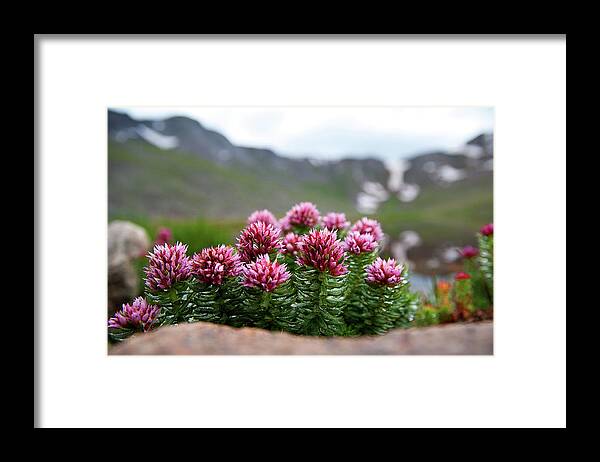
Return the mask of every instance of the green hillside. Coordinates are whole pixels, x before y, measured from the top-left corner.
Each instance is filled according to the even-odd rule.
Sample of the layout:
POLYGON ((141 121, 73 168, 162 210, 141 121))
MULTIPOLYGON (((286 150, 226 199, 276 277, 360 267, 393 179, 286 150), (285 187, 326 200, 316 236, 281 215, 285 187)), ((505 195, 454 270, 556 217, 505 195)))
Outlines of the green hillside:
POLYGON ((300 182, 291 171, 272 173, 267 166, 260 172, 234 165, 223 166, 190 153, 175 150, 165 151, 140 141, 129 140, 126 144, 109 141, 108 162, 109 219, 118 216, 142 216, 191 218, 201 216, 211 219, 243 219, 255 209, 269 207, 276 215, 283 215, 293 203, 310 200, 320 205, 322 211, 339 210, 348 213, 352 212, 352 203, 335 183, 321 182, 300 182))

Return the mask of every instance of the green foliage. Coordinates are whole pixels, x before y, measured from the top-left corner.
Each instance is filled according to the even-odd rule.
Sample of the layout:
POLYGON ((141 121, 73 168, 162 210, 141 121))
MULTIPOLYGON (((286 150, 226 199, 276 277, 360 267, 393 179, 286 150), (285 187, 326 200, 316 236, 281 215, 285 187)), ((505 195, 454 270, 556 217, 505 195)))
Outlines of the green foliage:
POLYGON ((343 315, 345 304, 345 295, 346 286, 345 282, 346 276, 333 277, 328 272, 320 272, 315 269, 303 266, 298 266, 292 277, 296 290, 296 301, 291 305, 297 316, 296 333, 306 335, 343 335, 346 331, 343 315))
POLYGON ((291 281, 287 281, 272 292, 268 292, 255 288, 245 288, 242 303, 242 315, 247 321, 246 325, 276 331, 286 331, 291 332, 295 330, 297 321, 292 306, 294 299, 294 289, 291 281))
POLYGON ((443 324, 446 323, 453 322, 453 313, 455 312, 455 308, 453 304, 452 307, 446 305, 438 308, 438 322, 443 324))
MULTIPOLYGON (((374 261, 377 257, 377 250, 369 253, 354 254, 350 254, 346 260, 347 265, 349 270, 345 280, 346 288, 345 293, 346 305, 344 312, 344 318, 347 326, 354 327, 361 323, 361 319, 360 315, 361 295, 367 288, 366 277, 366 267, 374 261)), ((349 332, 358 334, 359 332, 354 329, 350 329, 349 332)))
POLYGON ((248 320, 243 315, 241 308, 243 296, 243 290, 239 278, 228 278, 220 285, 212 285, 203 283, 194 278, 188 282, 194 294, 193 296, 192 307, 187 322, 196 322, 200 321, 211 322, 219 324, 227 324, 236 327, 240 327, 248 324, 248 320))
POLYGON ((397 319, 394 326, 396 328, 405 328, 410 327, 414 321, 416 313, 421 308, 421 299, 418 293, 412 292, 410 290, 410 285, 407 270, 406 275, 406 282, 401 291, 399 307, 400 314, 397 319))
POLYGON ((157 322, 157 327, 181 323, 186 322, 191 314, 196 295, 190 284, 190 281, 182 281, 177 283, 167 290, 153 291, 148 289, 145 294, 147 301, 151 304, 160 306, 160 312, 157 322))
POLYGON ((472 275, 470 272, 472 279, 472 294, 473 304, 474 308, 479 309, 486 309, 491 306, 493 302, 491 298, 491 293, 488 289, 487 282, 483 276, 480 271, 474 271, 472 275))
POLYGON ((405 327, 409 325, 415 314, 411 311, 414 307, 414 300, 408 296, 408 282, 405 268, 402 281, 399 285, 394 286, 367 284, 360 292, 360 302, 352 306, 350 316, 353 321, 353 325, 359 334, 366 335, 382 334, 396 327, 405 327))
POLYGON ((487 236, 478 233, 479 253, 478 258, 465 258, 463 262, 464 272, 468 274, 470 278, 456 280, 453 285, 445 281, 434 282, 434 300, 425 300, 421 308, 416 311, 414 325, 420 326, 461 321, 475 321, 493 318, 493 235, 487 236))
POLYGON ((472 304, 475 309, 485 309, 492 305, 492 301, 485 277, 478 264, 478 259, 472 258, 464 259, 464 272, 468 273, 471 278, 472 294, 472 304))
POLYGON ((358 307, 358 311, 353 314, 359 326, 359 333, 368 335, 384 333, 394 327, 400 314, 398 308, 401 302, 400 297, 400 291, 394 289, 384 285, 385 286, 368 286, 366 290, 361 294, 361 303, 358 307))
POLYGON ((486 236, 482 234, 478 234, 479 248, 479 264, 485 283, 485 287, 489 296, 489 300, 493 303, 493 235, 486 236))
POLYGON ((108 331, 108 337, 109 343, 117 343, 121 342, 132 335, 137 331, 131 328, 109 328, 108 331))
POLYGON ((423 307, 415 312, 415 317, 414 322, 416 326, 421 327, 438 324, 439 322, 439 314, 438 310, 433 307, 429 305, 423 307))
POLYGON ((188 318, 188 322, 200 322, 200 321, 224 324, 228 318, 223 311, 222 303, 220 293, 220 286, 216 285, 204 284, 193 277, 189 282, 194 294, 193 301, 193 305, 188 318))
POLYGON ((457 280, 454 285, 454 290, 453 297, 456 304, 470 311, 473 311, 472 294, 473 291, 471 279, 466 279, 464 280, 457 280))

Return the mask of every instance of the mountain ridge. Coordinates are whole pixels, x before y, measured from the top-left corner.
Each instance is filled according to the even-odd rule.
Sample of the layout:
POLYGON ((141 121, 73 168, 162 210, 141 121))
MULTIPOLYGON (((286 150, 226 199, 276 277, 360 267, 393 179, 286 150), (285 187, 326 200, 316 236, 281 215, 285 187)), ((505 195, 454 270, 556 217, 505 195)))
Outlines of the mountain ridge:
POLYGON ((109 163, 109 212, 155 214, 180 216, 203 214, 228 217, 241 216, 260 201, 256 208, 272 208, 274 212, 287 209, 292 203, 312 197, 325 207, 334 207, 349 214, 375 213, 381 205, 394 196, 402 202, 413 202, 425 189, 445 189, 456 183, 465 183, 482 176, 491 178, 493 137, 489 134, 482 134, 466 142, 463 151, 453 153, 441 151, 416 155, 412 158, 384 161, 374 157, 366 158, 346 157, 338 160, 320 161, 309 158, 285 157, 268 148, 236 146, 220 133, 206 128, 198 121, 185 116, 175 116, 158 120, 133 118, 126 113, 108 110, 109 163), (211 201, 237 201, 241 203, 216 206, 211 201), (180 169, 170 161, 188 166, 187 170, 180 169))

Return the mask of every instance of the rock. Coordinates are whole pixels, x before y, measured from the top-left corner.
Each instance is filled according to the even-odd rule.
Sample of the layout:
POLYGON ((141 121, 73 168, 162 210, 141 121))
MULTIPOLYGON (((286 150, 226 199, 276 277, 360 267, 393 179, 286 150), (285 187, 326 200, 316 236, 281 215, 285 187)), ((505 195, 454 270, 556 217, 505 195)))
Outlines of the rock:
POLYGON ((139 277, 133 261, 148 251, 150 246, 150 241, 144 229, 130 222, 115 220, 108 225, 108 316, 112 315, 124 303, 139 295, 139 277))
POLYGON ((118 345, 110 347, 109 354, 116 355, 369 355, 493 355, 493 323, 489 321, 475 323, 460 323, 429 327, 394 330, 382 336, 354 338, 308 337, 270 331, 254 328, 238 328, 201 322, 164 327, 145 334, 137 334, 118 345))

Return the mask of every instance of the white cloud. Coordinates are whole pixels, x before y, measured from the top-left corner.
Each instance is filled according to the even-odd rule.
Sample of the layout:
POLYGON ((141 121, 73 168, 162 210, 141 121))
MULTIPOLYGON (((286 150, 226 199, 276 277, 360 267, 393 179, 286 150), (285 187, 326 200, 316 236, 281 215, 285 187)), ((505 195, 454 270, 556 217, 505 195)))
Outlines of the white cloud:
POLYGON ((298 156, 309 155, 316 158, 334 158, 346 155, 373 155, 388 158, 406 157, 431 149, 455 149, 469 139, 483 132, 491 132, 493 128, 493 109, 477 107, 271 107, 264 108, 253 107, 141 107, 137 108, 120 108, 136 118, 164 118, 174 115, 184 115, 194 118, 206 127, 220 132, 235 144, 260 147, 268 147, 282 154, 298 156))

